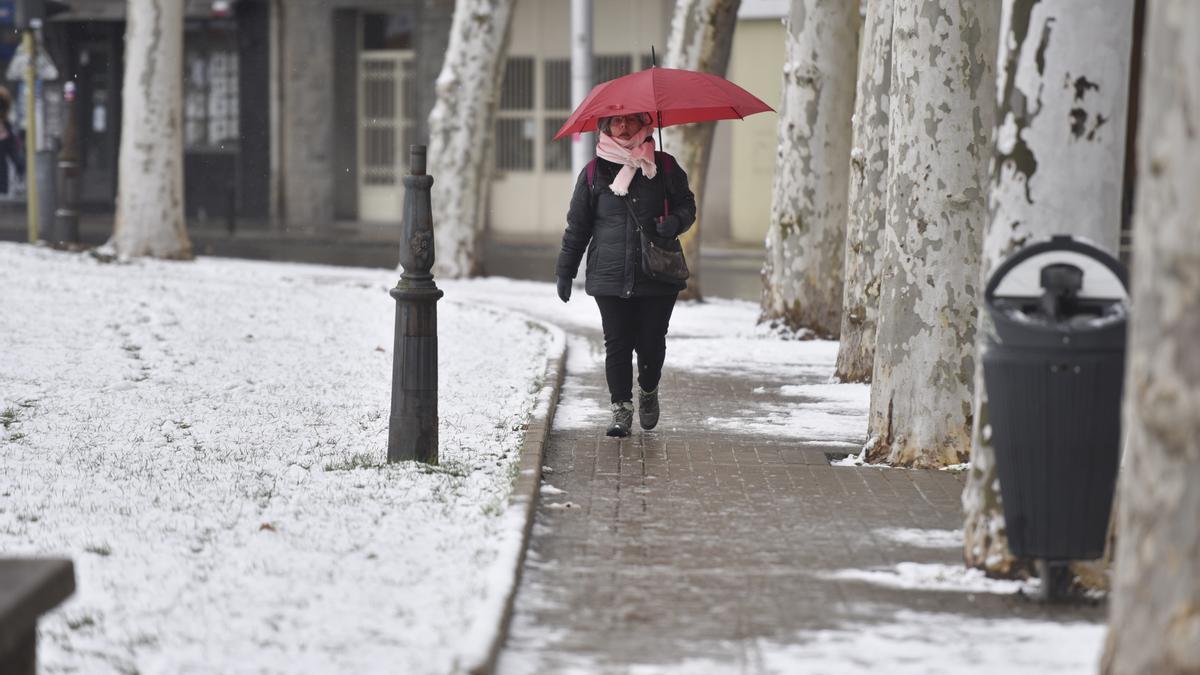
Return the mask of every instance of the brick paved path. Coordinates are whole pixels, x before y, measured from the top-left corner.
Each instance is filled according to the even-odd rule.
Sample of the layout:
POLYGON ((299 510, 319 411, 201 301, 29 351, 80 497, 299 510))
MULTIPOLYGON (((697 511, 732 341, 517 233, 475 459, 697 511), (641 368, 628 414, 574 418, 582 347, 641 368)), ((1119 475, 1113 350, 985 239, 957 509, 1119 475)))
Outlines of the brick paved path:
MULTIPOLYGON (((798 634, 893 618, 897 611, 952 612, 976 616, 1040 616, 1047 611, 1018 596, 906 590, 824 577, 819 573, 847 568, 889 567, 904 561, 961 565, 961 550, 955 545, 933 548, 900 543, 879 533, 884 528, 960 529, 962 522, 960 505, 961 477, 944 472, 830 466, 818 439, 770 438, 711 428, 708 417, 738 417, 761 405, 805 405, 794 398, 773 398, 769 392, 793 381, 691 374, 669 368, 662 384, 663 422, 659 429, 620 440, 603 437, 604 414, 596 414, 594 426, 581 430, 553 430, 547 451, 545 484, 564 492, 543 491, 511 629, 497 672, 506 673, 774 672, 763 646, 803 643, 798 634)), ((564 406, 583 397, 607 399, 601 368, 569 373, 561 396, 564 406)), ((1103 609, 1070 610, 1084 618, 1097 621, 1103 609)))

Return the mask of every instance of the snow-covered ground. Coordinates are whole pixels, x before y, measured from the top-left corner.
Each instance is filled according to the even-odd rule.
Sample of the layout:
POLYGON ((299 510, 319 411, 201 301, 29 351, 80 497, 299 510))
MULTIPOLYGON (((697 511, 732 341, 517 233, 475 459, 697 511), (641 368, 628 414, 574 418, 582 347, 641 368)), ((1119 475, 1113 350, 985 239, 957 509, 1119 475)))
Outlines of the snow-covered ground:
POLYGON ((385 291, 397 281, 394 272, 204 259, 191 263, 100 264, 87 257, 0 243, 0 555, 66 555, 75 561, 79 591, 40 623, 41 668, 48 673, 448 673, 489 589, 489 567, 495 563, 522 430, 544 372, 551 336, 515 314, 447 300, 440 303, 440 467, 385 464, 395 304, 385 291))
MULTIPOLYGON (((0 555, 66 555, 76 560, 79 591, 39 626, 44 673, 450 673, 462 655, 479 652, 464 636, 482 634, 512 526, 504 512, 521 434, 555 338, 511 311, 569 330, 568 377, 555 423, 558 428, 593 428, 607 419, 607 393, 584 386, 584 375, 603 367, 602 350, 584 336, 601 325, 595 303, 578 288, 569 305, 557 301, 552 285, 500 279, 437 282, 447 295, 439 304, 442 466, 434 469, 384 464, 390 384, 395 272, 209 259, 188 263, 99 264, 89 258, 0 243, 0 555)), ((968 618, 953 614, 897 612, 883 607, 871 622, 754 644, 749 673, 1093 672, 1104 626, 1093 623, 968 618)), ((705 424, 855 447, 865 437, 868 386, 829 384, 837 343, 787 341, 756 327, 757 305, 716 299, 700 305, 680 303, 672 319, 668 366, 714 374, 761 373, 774 402, 751 405, 741 420, 712 417, 705 424)), ((980 579, 959 566, 901 564, 893 568, 820 571, 837 579, 934 592, 1009 593, 1015 586, 980 579)), ((896 529, 873 534, 920 548, 957 548, 962 532, 896 529)), ((670 667, 632 666, 628 673, 724 673, 727 667, 699 660, 670 667)), ((597 664, 581 663, 576 673, 595 673, 597 664)))

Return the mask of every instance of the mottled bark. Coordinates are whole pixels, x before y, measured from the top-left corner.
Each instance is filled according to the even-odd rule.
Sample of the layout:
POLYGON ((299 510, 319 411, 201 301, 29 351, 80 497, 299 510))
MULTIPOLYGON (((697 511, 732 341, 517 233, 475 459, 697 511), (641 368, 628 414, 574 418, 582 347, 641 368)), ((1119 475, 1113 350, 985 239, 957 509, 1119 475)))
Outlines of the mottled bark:
POLYGON ((845 250, 844 283, 839 350, 834 377, 843 382, 870 382, 874 363, 875 338, 879 301, 882 232, 886 228, 889 118, 889 98, 894 0, 868 0, 859 62, 853 124, 845 250))
POLYGON ((762 320, 778 320, 793 330, 806 329, 823 338, 836 338, 841 326, 847 190, 859 19, 857 4, 838 0, 801 0, 793 3, 787 24, 786 55, 779 122, 779 138, 763 273, 762 320))
POLYGON ((888 217, 866 454, 870 461, 910 466, 933 467, 966 461, 970 446, 980 242, 987 215, 986 185, 995 105, 995 67, 1000 5, 991 3, 963 3, 956 0, 920 0, 895 3, 888 181, 888 217))
POLYGON ((166 0, 128 0, 125 45, 125 66, 122 93, 122 117, 118 172, 118 188, 114 231, 106 246, 121 258, 147 256, 172 259, 190 259, 192 254, 184 213, 182 111, 182 82, 183 16, 182 3, 166 0))
MULTIPOLYGON (((673 12, 664 63, 666 67, 701 71, 724 76, 727 70, 740 0, 676 0, 673 12)), ((663 130, 663 150, 673 154, 688 175, 698 208, 695 225, 680 238, 691 273, 687 287, 680 298, 701 300, 700 245, 703 212, 701 208, 715 127, 713 122, 669 127, 663 130)))
POLYGON ((1156 0, 1148 5, 1145 62, 1137 156, 1139 181, 1134 222, 1133 293, 1124 418, 1128 436, 1121 480, 1114 590, 1110 603, 1110 623, 1101 671, 1112 674, 1200 673, 1200 454, 1200 243, 1200 44, 1200 4, 1190 0, 1156 0))
MULTIPOLYGON (((1004 259, 1031 239, 1066 233, 1085 238, 1117 257, 1119 243, 1133 9, 1127 0, 1005 0, 1002 12, 998 110, 990 201, 991 215, 984 239, 981 266, 984 282, 1004 259), (1081 123, 1087 133, 1076 133, 1081 123)), ((964 557, 967 565, 983 569, 993 576, 1017 576, 1026 571, 1008 550, 988 418, 988 407, 980 360, 976 358, 975 411, 971 465, 964 491, 964 557)), ((977 351, 981 355, 992 327, 986 312, 980 315, 977 351)))
POLYGON ((458 0, 455 6, 449 42, 442 70, 436 82, 436 102, 429 118, 430 140, 427 172, 435 178, 431 197, 435 236, 435 274, 442 277, 464 277, 479 273, 482 253, 481 240, 491 164, 494 120, 507 50, 514 0, 458 0))

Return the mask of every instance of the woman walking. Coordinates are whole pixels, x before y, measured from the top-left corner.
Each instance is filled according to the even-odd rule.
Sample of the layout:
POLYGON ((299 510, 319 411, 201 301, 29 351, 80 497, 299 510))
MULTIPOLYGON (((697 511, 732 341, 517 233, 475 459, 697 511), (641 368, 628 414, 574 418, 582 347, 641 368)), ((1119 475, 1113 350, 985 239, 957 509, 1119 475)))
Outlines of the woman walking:
POLYGON ((687 283, 653 280, 642 270, 639 227, 671 240, 689 229, 695 221, 695 200, 685 173, 672 156, 654 150, 650 115, 646 112, 600 119, 597 157, 579 174, 567 216, 567 225, 556 267, 558 297, 567 303, 585 249, 587 256, 585 291, 595 298, 600 310, 606 353, 605 368, 613 418, 606 435, 621 437, 629 435, 633 416, 632 353, 637 352, 639 424, 646 430, 656 427, 660 412, 658 389, 665 357, 665 339, 676 298, 687 283))

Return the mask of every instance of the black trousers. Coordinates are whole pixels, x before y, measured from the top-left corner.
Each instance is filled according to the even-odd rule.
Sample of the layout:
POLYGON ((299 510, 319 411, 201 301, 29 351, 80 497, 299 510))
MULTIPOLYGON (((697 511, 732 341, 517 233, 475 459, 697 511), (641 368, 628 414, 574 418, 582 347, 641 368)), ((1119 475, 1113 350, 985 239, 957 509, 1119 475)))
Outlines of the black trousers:
POLYGON ((632 357, 635 350, 638 356, 638 384, 644 391, 655 390, 660 382, 665 356, 665 339, 677 294, 672 295, 633 297, 628 299, 610 296, 594 296, 601 313, 606 354, 605 371, 612 402, 632 401, 632 357))

